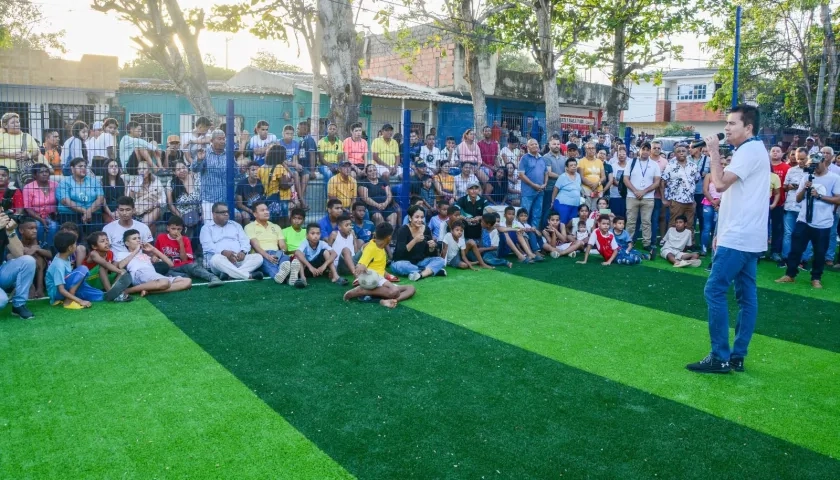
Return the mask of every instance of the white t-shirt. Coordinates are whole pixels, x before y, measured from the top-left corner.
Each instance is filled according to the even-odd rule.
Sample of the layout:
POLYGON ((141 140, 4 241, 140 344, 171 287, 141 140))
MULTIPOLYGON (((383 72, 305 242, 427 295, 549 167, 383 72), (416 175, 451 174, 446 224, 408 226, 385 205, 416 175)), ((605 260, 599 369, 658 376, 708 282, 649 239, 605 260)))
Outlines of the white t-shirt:
POLYGON ((502 148, 500 152, 500 156, 502 157, 505 164, 509 163, 513 163, 513 164, 518 167, 519 149, 513 149, 513 150, 506 146, 506 147, 502 148))
POLYGON ((443 239, 443 243, 448 246, 447 251, 446 259, 445 259, 447 266, 453 258, 460 256, 460 250, 467 248, 466 247, 466 243, 463 234, 457 242, 454 239, 452 233, 446 233, 443 239))
MULTIPOLYGON (((634 167, 632 164, 632 160, 628 160, 626 170, 624 176, 629 175, 630 183, 638 190, 643 190, 648 188, 656 179, 661 177, 661 170, 657 162, 650 160, 644 161, 638 158, 634 167)), ((643 199, 653 199, 656 191, 650 191, 644 195, 643 199)), ((629 191, 628 196, 632 195, 632 191, 629 191)))
POLYGON ((116 253, 129 253, 125 246, 123 239, 124 232, 132 229, 136 230, 140 233, 140 237, 143 242, 151 243, 154 241, 149 228, 143 223, 133 220, 132 226, 126 228, 120 225, 119 221, 114 221, 108 224, 103 228, 103 232, 108 235, 111 245, 111 249, 114 253, 116 258, 116 253))
POLYGON ((88 138, 86 142, 88 153, 88 161, 91 162, 94 157, 101 157, 108 158, 108 147, 115 147, 115 141, 113 135, 103 132, 96 138, 92 137, 88 138))
MULTIPOLYGON (((820 229, 831 228, 833 225, 835 205, 815 199, 813 203, 813 212, 812 220, 808 225, 814 228, 820 229)), ((812 183, 817 192, 823 196, 833 196, 840 195, 840 176, 830 172, 820 176, 815 176, 812 183)), ((804 197, 802 202, 799 203, 799 214, 797 218, 797 222, 806 222, 807 212, 806 203, 808 197, 804 197)), ((797 192, 804 190, 807 176, 804 176, 797 192)), ((832 237, 837 232, 831 232, 832 237)))
POLYGON ((355 238, 352 230, 348 237, 343 237, 341 233, 338 230, 336 236, 331 248, 335 251, 337 255, 333 265, 337 266, 340 259, 342 250, 345 248, 349 249, 351 255, 355 255, 355 246, 354 242, 355 238))
POLYGON ((675 227, 670 227, 662 240, 663 248, 664 249, 676 250, 681 252, 685 250, 686 247, 693 244, 693 232, 686 228, 682 232, 678 232, 675 227))
MULTIPOLYGON (((789 185, 794 184, 798 186, 807 181, 807 177, 801 167, 797 166, 789 169, 785 177, 785 181, 784 184, 786 188, 789 185)), ((787 191, 785 199, 784 208, 787 211, 797 212, 800 210, 799 203, 796 202, 796 190, 787 191)))
POLYGON ((444 157, 441 155, 441 151, 438 147, 433 147, 430 150, 425 144, 420 148, 419 158, 426 162, 427 168, 430 170, 436 170, 439 163, 444 157))
POLYGON ((80 139, 76 137, 70 137, 65 142, 62 148, 62 165, 69 165, 72 160, 76 158, 83 158, 83 148, 84 142, 80 139))
MULTIPOLYGON (((126 270, 134 277, 138 272, 147 271, 151 274, 155 272, 152 260, 148 255, 140 251, 126 266, 126 270)), ((114 260, 118 262, 129 256, 130 252, 124 251, 126 252, 114 252, 114 260)))
MULTIPOLYGON (((192 132, 188 132, 182 135, 181 140, 181 149, 185 152, 189 152, 194 161, 198 149, 200 145, 195 140, 202 139, 209 139, 210 132, 209 131, 203 135, 197 135, 192 132)), ((209 150, 211 144, 207 143, 208 144, 203 144, 204 148, 209 150)))
MULTIPOLYGON (((613 167, 613 174, 615 179, 619 179, 624 173, 624 172, 629 170, 632 160, 628 158, 625 161, 625 166, 620 166, 617 158, 615 157, 608 162, 613 167)), ((621 198, 618 186, 614 185, 610 187, 610 198, 621 198)), ((636 168, 640 167, 637 160, 636 168)))
POLYGON ((134 153, 135 149, 148 150, 155 150, 155 146, 141 138, 136 138, 126 135, 121 138, 119 146, 120 160, 123 168, 125 168, 129 160, 130 156, 134 153))
MULTIPOLYGON (((278 143, 277 137, 273 134, 269 133, 264 141, 257 135, 252 136, 249 141, 249 148, 253 150, 264 147, 273 143, 278 143)), ((265 155, 258 155, 254 154, 254 161, 260 162, 265 160, 265 155)))
POLYGON ((717 245, 728 248, 745 252, 763 252, 767 251, 769 209, 767 203, 768 192, 770 191, 770 165, 769 154, 762 141, 752 140, 744 143, 734 151, 731 164, 725 168, 725 172, 731 172, 739 177, 722 195, 718 218, 717 245))

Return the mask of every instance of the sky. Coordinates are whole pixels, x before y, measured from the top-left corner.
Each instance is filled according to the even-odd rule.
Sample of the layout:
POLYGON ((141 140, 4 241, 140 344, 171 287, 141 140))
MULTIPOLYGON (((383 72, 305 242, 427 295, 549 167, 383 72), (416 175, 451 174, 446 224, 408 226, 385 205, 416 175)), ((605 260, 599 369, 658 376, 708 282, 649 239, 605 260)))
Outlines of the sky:
MULTIPOLYGON (((41 6, 51 30, 66 30, 64 39, 67 52, 64 58, 77 61, 84 54, 92 54, 118 56, 120 66, 136 57, 136 47, 130 37, 138 33, 130 23, 119 20, 114 14, 107 15, 90 9, 90 0, 77 0, 72 3, 67 0, 35 0, 32 2, 41 6)), ((275 53, 281 60, 298 65, 305 71, 311 71, 307 52, 301 49, 299 57, 297 43, 291 38, 291 46, 279 41, 261 40, 245 31, 236 34, 212 32, 204 30, 199 37, 199 46, 203 55, 213 55, 216 65, 238 70, 248 65, 252 56, 259 50, 266 50, 275 53)), ((678 36, 674 40, 685 47, 684 61, 668 61, 658 67, 665 69, 705 67, 708 54, 701 51, 697 38, 690 36, 678 36)), ((370 0, 366 0, 359 15, 359 31, 381 33, 382 29, 373 19, 373 13, 364 9, 374 10, 378 7, 370 0)), ((211 1, 206 0, 179 0, 182 8, 204 7, 209 18, 211 1)), ((607 76, 603 72, 593 71, 586 76, 594 82, 607 83, 607 76)), ((432 8, 434 0, 426 4, 432 8)), ((231 2, 214 2, 218 4, 231 2)))

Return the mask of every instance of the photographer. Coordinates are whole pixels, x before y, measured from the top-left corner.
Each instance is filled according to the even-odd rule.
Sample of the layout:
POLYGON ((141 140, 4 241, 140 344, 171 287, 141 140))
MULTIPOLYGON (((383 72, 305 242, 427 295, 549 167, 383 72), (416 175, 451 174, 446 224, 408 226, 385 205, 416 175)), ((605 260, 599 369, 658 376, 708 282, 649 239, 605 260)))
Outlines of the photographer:
POLYGON ((0 300, 0 308, 4 308, 9 301, 7 291, 14 288, 14 295, 12 299, 12 314, 23 319, 29 319, 35 316, 26 306, 30 288, 33 282, 36 270, 36 261, 33 257, 24 255, 24 249, 16 231, 17 223, 4 213, 0 212, 0 251, 7 251, 9 260, 0 260, 0 300))
POLYGON ((820 154, 811 155, 804 172, 808 180, 801 184, 796 194, 796 200, 800 205, 800 210, 792 236, 792 246, 787 262, 786 274, 775 281, 779 283, 793 283, 798 272, 798 265, 809 241, 813 246, 813 262, 811 270, 811 283, 813 288, 822 288, 821 279, 825 264, 825 260, 833 225, 835 206, 840 205, 840 176, 828 171, 829 158, 820 154))

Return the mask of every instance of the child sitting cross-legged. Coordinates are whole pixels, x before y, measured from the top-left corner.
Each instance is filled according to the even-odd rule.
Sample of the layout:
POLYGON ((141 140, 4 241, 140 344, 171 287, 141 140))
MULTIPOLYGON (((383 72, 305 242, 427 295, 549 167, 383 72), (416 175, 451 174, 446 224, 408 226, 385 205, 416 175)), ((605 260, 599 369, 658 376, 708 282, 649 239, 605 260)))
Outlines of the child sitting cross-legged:
POLYGON ((693 267, 699 267, 701 264, 698 253, 686 253, 685 249, 693 244, 693 232, 686 228, 687 224, 687 216, 681 215, 675 218, 675 226, 670 228, 660 242, 662 246, 660 253, 662 257, 669 261, 674 267, 679 268, 688 266, 693 267))
MULTIPOLYGON (((79 266, 83 265, 87 256, 87 250, 86 245, 77 243, 76 250, 69 258, 71 262, 74 266, 79 266)), ((59 231, 73 233, 78 239, 81 235, 80 230, 77 224, 73 222, 64 222, 59 226, 59 231)))
POLYGON ((524 208, 519 208, 516 214, 519 226, 520 242, 523 246, 523 248, 527 245, 534 254, 533 260, 540 262, 545 259, 538 253, 542 251, 541 244, 543 240, 541 232, 528 223, 529 211, 524 208))
POLYGON ((595 247, 604 259, 602 265, 607 266, 611 265, 618 255, 619 251, 619 247, 614 235, 610 231, 610 216, 605 214, 600 216, 598 220, 598 228, 591 234, 585 250, 585 255, 583 260, 576 263, 581 264, 586 264, 592 247, 595 247))
POLYGON ((384 277, 387 260, 387 255, 385 249, 390 243, 394 227, 387 222, 382 222, 375 229, 373 239, 365 246, 354 272, 359 281, 359 285, 345 293, 343 299, 347 301, 357 298, 366 301, 378 298, 380 304, 389 308, 395 308, 400 301, 404 301, 412 297, 415 293, 415 287, 411 285, 398 286, 388 281, 384 277))
POLYGON ((476 254, 478 249, 474 242, 466 243, 464 237, 464 231, 465 225, 463 221, 459 220, 452 225, 452 230, 444 235, 443 244, 441 256, 446 260, 446 266, 449 266, 461 269, 467 269, 478 270, 473 266, 477 264, 484 268, 493 269, 494 267, 489 265, 484 262, 480 254, 476 254), (474 256, 479 259, 476 261, 470 261, 467 257, 468 250, 473 252, 474 256))
MULTIPOLYGON (((543 250, 547 252, 554 258, 569 255, 574 256, 579 249, 583 248, 584 243, 576 240, 575 236, 572 236, 572 242, 567 241, 568 236, 565 231, 565 227, 560 220, 560 214, 554 211, 550 211, 547 221, 547 225, 542 234, 544 240, 543 245, 543 250)), ((585 232, 585 223, 582 223, 585 232)))
POLYGON ((167 233, 158 235, 155 241, 155 248, 171 260, 173 266, 169 271, 186 274, 191 277, 199 278, 208 281, 208 288, 214 288, 223 285, 224 282, 211 272, 195 262, 190 239, 184 235, 184 222, 180 216, 172 215, 167 222, 167 233))
MULTIPOLYGON (((503 266, 512 267, 512 263, 499 257, 499 250, 500 236, 496 226, 498 219, 498 214, 488 213, 483 214, 480 221, 482 230, 480 244, 470 239, 467 243, 468 249, 467 258, 471 261, 477 262, 480 258, 487 264, 493 266, 503 266), (478 248, 470 248, 471 243, 478 248)), ((509 243, 508 246, 514 246, 506 234, 504 236, 509 243)), ((518 253, 520 260, 525 260, 526 258, 522 253, 518 253)))
POLYGON ((23 246, 23 254, 31 256, 36 260, 36 272, 33 284, 29 291, 29 299, 42 298, 45 293, 45 274, 47 267, 53 256, 51 251, 43 247, 38 241, 38 229, 37 220, 29 217, 24 217, 18 227, 21 242, 23 246))
MULTIPOLYGON (((54 246, 58 252, 47 270, 46 279, 46 286, 51 304, 56 305, 63 303, 65 309, 78 309, 89 308, 92 302, 103 301, 106 297, 106 293, 93 287, 86 282, 89 272, 88 268, 83 265, 73 268, 70 258, 76 251, 77 236, 70 232, 58 232, 54 238, 54 246)), ((112 287, 116 294, 109 291, 108 299, 112 300, 120 294, 115 287, 124 288, 125 283, 121 281, 121 285, 112 287)))
POLYGON ((143 296, 152 293, 166 293, 190 289, 193 281, 189 278, 164 276, 156 272, 152 262, 152 256, 156 257, 166 263, 170 268, 174 266, 172 260, 161 252, 150 243, 144 243, 141 239, 139 231, 135 229, 129 229, 123 233, 123 239, 127 252, 117 252, 115 255, 118 262, 118 267, 127 269, 133 279, 133 286, 125 291, 129 293, 139 293, 143 296))
POLYGON ((94 288, 110 292, 105 298, 117 302, 130 302, 133 298, 124 291, 131 286, 131 276, 115 262, 108 235, 101 230, 90 234, 87 238, 88 254, 83 265, 89 269, 89 275, 86 281, 94 288), (114 294, 118 295, 111 299, 114 294))
MULTIPOLYGON (((507 256, 511 253, 515 254, 522 264, 533 263, 536 259, 536 255, 530 248, 520 232, 522 226, 519 222, 515 220, 515 207, 507 206, 504 211, 504 217, 496 224, 496 229, 499 234, 499 241, 498 256, 502 258, 507 256)), ((541 255, 539 260, 542 261, 541 255)))
MULTIPOLYGON (((361 242, 355 236, 353 226, 353 222, 350 216, 346 214, 341 214, 336 222, 338 228, 331 233, 328 241, 335 256, 333 263, 336 268, 339 275, 354 275, 356 263, 361 255, 361 242)), ((336 282, 336 284, 343 286, 347 284, 347 280, 340 276, 336 282)))
MULTIPOLYGON (((619 252, 616 261, 617 264, 633 265, 641 263, 641 261, 647 254, 642 254, 633 248, 632 240, 628 232, 624 229, 625 225, 625 218, 618 215, 613 218, 613 227, 612 232, 619 246, 619 252)), ((647 256, 648 260, 651 257, 647 256)))
POLYGON ((340 277, 334 263, 337 254, 331 249, 329 244, 321 239, 321 227, 315 223, 309 223, 306 228, 306 238, 300 245, 295 253, 295 258, 292 262, 289 282, 297 288, 303 288, 307 286, 306 276, 307 272, 314 278, 322 275, 326 270, 330 270, 330 278, 332 282, 338 284, 340 277))

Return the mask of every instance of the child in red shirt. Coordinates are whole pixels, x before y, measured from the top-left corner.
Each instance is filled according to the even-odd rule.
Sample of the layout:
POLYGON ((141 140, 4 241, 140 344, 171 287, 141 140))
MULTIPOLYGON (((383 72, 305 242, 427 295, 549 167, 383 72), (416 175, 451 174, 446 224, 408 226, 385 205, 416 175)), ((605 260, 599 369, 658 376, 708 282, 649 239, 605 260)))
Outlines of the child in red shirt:
POLYGON ((576 263, 581 264, 586 264, 593 245, 605 260, 602 265, 607 266, 611 265, 618 255, 619 247, 614 235, 610 230, 610 226, 611 220, 609 215, 601 215, 598 220, 599 228, 594 231, 591 235, 585 250, 585 255, 583 260, 576 263))
POLYGON ((218 277, 203 267, 195 263, 192 249, 190 239, 183 235, 184 223, 181 217, 172 214, 167 223, 167 233, 158 235, 155 241, 155 246, 159 251, 172 260, 174 267, 170 269, 170 272, 184 273, 192 277, 203 279, 208 281, 208 287, 213 288, 224 284, 218 277))

